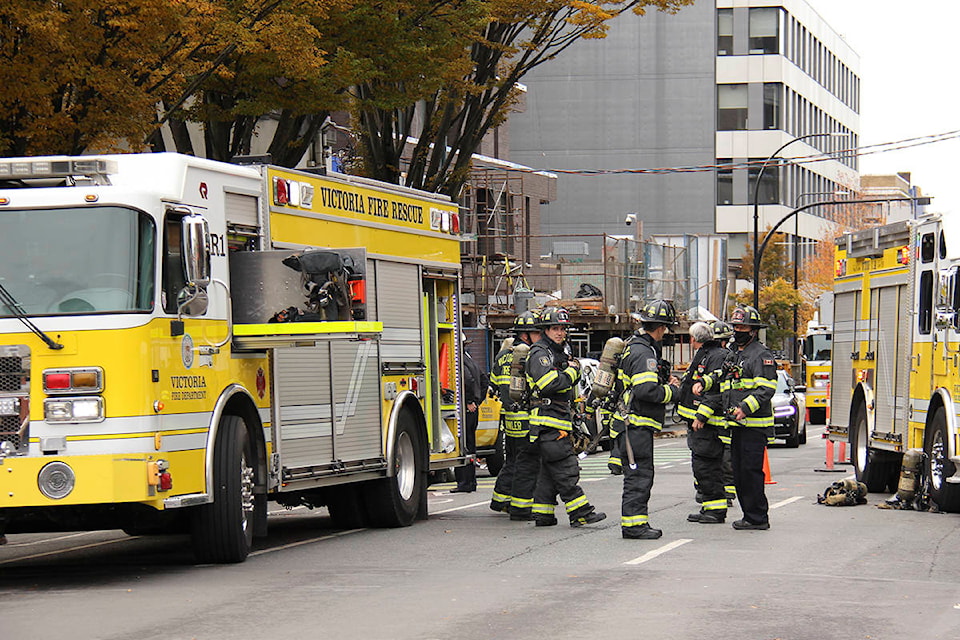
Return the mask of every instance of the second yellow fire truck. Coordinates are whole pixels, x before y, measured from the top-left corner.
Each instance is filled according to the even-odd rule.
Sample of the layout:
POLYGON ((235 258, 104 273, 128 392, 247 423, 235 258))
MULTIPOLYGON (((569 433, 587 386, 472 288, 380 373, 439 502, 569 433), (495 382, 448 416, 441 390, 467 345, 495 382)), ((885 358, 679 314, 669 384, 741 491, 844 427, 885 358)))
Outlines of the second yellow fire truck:
POLYGON ((270 166, 238 166, 173 154, 129 154, 96 156, 2 159, 0 166, 0 523, 8 532, 116 528, 132 532, 190 530, 196 557, 203 562, 237 562, 248 556, 254 535, 266 534, 268 499, 287 505, 326 506, 339 526, 404 526, 425 515, 428 472, 463 464, 459 298, 460 266, 458 208, 447 198, 350 176, 324 176, 270 166))
POLYGON ((837 240, 832 362, 828 437, 835 441, 849 442, 857 479, 866 483, 871 491, 895 491, 904 453, 911 449, 924 451, 923 469, 930 499, 943 511, 960 512, 960 465, 958 431, 960 404, 960 220, 954 215, 931 215, 847 234, 837 240))

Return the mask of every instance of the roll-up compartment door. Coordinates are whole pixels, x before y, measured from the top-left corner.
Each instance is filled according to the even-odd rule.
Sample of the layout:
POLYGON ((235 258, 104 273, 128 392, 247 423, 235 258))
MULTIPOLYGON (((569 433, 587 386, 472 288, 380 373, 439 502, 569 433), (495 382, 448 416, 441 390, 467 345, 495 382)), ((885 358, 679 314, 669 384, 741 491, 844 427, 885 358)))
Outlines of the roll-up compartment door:
POLYGON ((376 266, 376 308, 377 318, 383 325, 383 331, 381 345, 382 358, 384 362, 422 362, 421 301, 421 285, 419 268, 415 265, 378 260, 376 266))

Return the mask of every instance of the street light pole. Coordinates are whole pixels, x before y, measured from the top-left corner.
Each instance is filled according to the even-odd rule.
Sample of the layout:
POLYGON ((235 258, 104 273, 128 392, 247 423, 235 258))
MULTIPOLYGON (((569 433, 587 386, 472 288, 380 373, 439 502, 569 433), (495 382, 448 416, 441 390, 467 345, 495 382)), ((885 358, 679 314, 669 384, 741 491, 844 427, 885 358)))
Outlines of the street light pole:
MULTIPOLYGON (((795 294, 798 292, 799 268, 799 216, 795 216, 794 219, 795 226, 793 238, 793 287, 795 294)), ((798 338, 798 306, 795 302, 793 306, 793 328, 792 351, 792 363, 799 363, 798 338)), ((794 208, 798 207, 802 198, 813 196, 829 196, 848 195, 849 192, 837 190, 837 191, 806 192, 798 195, 795 200, 794 208)))
POLYGON ((759 277, 760 263, 758 251, 759 237, 759 190, 763 174, 768 164, 783 150, 788 146, 801 140, 817 137, 847 137, 848 134, 837 132, 826 132, 822 133, 812 133, 796 137, 785 143, 772 153, 761 165, 757 175, 754 191, 753 230, 753 251, 754 255, 753 266, 753 278, 754 282, 753 305, 759 312, 759 277))

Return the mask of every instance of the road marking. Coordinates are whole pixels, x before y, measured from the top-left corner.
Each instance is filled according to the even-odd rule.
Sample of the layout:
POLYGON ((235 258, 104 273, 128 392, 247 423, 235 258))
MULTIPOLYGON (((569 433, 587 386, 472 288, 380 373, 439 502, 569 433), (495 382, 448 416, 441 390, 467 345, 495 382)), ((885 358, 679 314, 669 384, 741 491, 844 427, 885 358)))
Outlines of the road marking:
POLYGON ((803 499, 803 496, 796 496, 783 500, 774 504, 769 507, 771 509, 775 509, 789 504, 797 501, 803 499))
POLYGON ((85 549, 92 548, 123 542, 127 542, 135 538, 129 537, 110 540, 52 551, 13 558, 6 560, 0 561, 0 565, 5 564, 55 555, 58 555, 73 551, 77 551, 85 549))
POLYGON ((88 531, 50 538, 46 538, 30 542, 14 543, 8 544, 6 548, 22 547, 33 546, 79 537, 92 535, 101 532, 97 531, 88 531))
POLYGON ((678 539, 663 546, 657 549, 652 550, 641 556, 632 560, 625 562, 626 565, 636 565, 644 563, 657 557, 682 545, 692 541, 692 539, 678 539))
POLYGON ((262 555, 268 553, 292 548, 317 542, 333 539, 347 535, 368 530, 364 528, 359 528, 340 532, 315 538, 304 540, 253 552, 249 554, 250 557, 262 555))
POLYGON ((485 505, 489 504, 489 502, 481 502, 455 507, 438 511, 432 511, 431 513, 435 515, 443 514, 467 509, 485 505))

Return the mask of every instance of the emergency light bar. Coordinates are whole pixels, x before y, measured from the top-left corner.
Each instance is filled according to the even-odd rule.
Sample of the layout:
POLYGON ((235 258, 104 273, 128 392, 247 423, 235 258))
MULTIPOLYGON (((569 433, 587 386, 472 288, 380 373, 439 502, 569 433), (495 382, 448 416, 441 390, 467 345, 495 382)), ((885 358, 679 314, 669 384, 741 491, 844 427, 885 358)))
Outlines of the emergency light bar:
POLYGON ((23 179, 54 178, 80 176, 93 178, 97 176, 106 176, 117 172, 117 167, 115 161, 100 158, 90 157, 73 158, 61 156, 38 159, 19 159, 0 161, 0 180, 7 179, 23 179))

